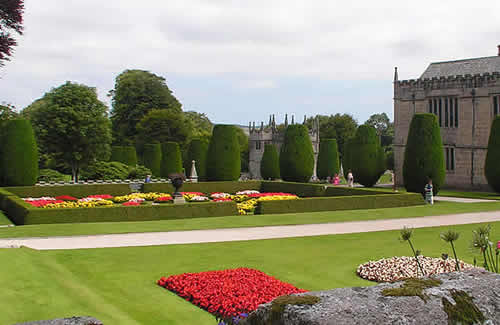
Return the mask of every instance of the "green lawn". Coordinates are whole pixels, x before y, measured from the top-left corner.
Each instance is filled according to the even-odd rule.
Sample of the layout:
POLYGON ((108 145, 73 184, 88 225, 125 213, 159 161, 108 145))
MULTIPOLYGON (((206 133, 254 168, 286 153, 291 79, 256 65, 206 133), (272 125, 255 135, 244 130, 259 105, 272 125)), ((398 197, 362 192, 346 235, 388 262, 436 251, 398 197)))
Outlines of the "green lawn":
MULTIPOLYGON (((399 231, 381 232, 255 241, 203 244, 103 249, 87 249, 63 251, 36 251, 25 248, 17 249, 0 249, 0 288, 0 304, 2 308, 0 315, 0 325, 26 321, 76 315, 91 315, 98 318, 106 324, 135 325, 176 324, 216 324, 212 316, 154 284, 159 277, 186 272, 195 272, 246 266, 259 269, 284 281, 309 290, 319 290, 339 287, 372 285, 373 283, 358 278, 354 271, 360 263, 385 257, 411 254, 408 245, 398 241, 399 231)), ((414 233, 414 245, 426 255, 438 257, 444 252, 451 254, 451 248, 439 239, 439 233, 449 227, 416 229, 414 233)), ((471 263, 474 256, 468 248, 472 230, 478 225, 463 225, 452 227, 462 234, 456 244, 459 257, 471 263)), ((500 239, 500 222, 492 223, 494 233, 492 237, 495 241, 500 239)))
POLYGON ((12 223, 2 212, 1 210, 0 213, 0 226, 5 225, 11 225, 12 223))
POLYGON ((481 199, 500 200, 500 195, 499 193, 489 192, 467 192, 463 191, 447 190, 442 190, 437 194, 440 196, 457 197, 466 198, 481 199))
POLYGON ((500 202, 472 203, 437 202, 434 206, 427 205, 396 208, 338 211, 307 213, 260 215, 254 215, 188 219, 157 221, 103 223, 55 224, 32 225, 4 228, 0 228, 0 238, 61 236, 99 234, 170 231, 228 228, 304 224, 384 219, 418 217, 447 214, 500 210, 500 202))

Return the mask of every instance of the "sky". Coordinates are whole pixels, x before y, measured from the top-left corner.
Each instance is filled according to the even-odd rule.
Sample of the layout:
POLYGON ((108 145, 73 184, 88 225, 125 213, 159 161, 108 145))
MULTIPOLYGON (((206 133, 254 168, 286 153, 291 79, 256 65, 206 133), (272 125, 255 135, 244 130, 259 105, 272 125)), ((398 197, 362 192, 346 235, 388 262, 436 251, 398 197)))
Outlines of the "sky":
POLYGON ((500 1, 424 0, 419 1, 255 0, 141 0, 25 0, 24 35, 19 37, 12 60, 0 68, 0 103, 8 103, 20 110, 67 80, 96 87, 100 99, 112 109, 107 92, 113 88, 116 76, 127 69, 143 69, 164 77, 168 86, 183 105, 183 109, 205 113, 213 122, 248 125, 249 121, 267 122, 270 114, 276 114, 277 122, 283 122, 285 112, 301 121, 305 115, 349 113, 361 124, 372 114, 384 112, 393 117, 393 85, 394 67, 398 67, 399 79, 417 79, 431 62, 497 55, 497 46, 500 42, 500 1))

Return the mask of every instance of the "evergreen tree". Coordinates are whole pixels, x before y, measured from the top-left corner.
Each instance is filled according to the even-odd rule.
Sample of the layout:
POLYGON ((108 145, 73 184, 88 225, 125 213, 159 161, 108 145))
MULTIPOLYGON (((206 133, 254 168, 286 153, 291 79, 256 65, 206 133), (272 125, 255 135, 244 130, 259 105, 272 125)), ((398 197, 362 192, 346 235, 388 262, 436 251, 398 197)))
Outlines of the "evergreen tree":
POLYGON ((137 165, 137 158, 136 151, 135 147, 131 146, 112 146, 111 156, 110 161, 120 162, 133 167, 137 165))
POLYGON ((371 187, 376 184, 376 183, 385 170, 385 155, 374 127, 366 125, 362 125, 357 129, 355 137, 349 143, 350 148, 349 149, 351 169, 355 179, 355 181, 367 187, 371 187))
POLYGON ((173 173, 182 173, 182 162, 180 149, 178 143, 174 142, 166 142, 161 145, 162 150, 161 169, 161 177, 167 177, 173 173))
POLYGON ((314 154, 311 141, 306 126, 299 124, 295 124, 287 127, 285 131, 283 145, 282 145, 279 159, 280 161, 280 170, 282 179, 286 181, 299 182, 308 182, 313 174, 314 168, 314 154))
POLYGON ((30 186, 35 184, 38 177, 38 150, 33 130, 29 121, 25 119, 14 119, 5 121, 2 139, 1 176, 3 184, 7 186, 30 186))
POLYGON ((485 162, 485 175, 487 179, 488 183, 496 192, 500 192, 500 131, 500 118, 498 115, 494 120, 492 124, 488 144, 488 149, 485 162))
POLYGON ((161 176, 161 163, 162 157, 161 146, 158 142, 154 144, 145 144, 144 149, 143 158, 144 166, 150 169, 154 176, 161 176))
POLYGON ((320 143, 319 148, 317 167, 317 174, 320 179, 325 179, 328 177, 333 177, 334 175, 339 173, 339 162, 337 142, 335 139, 322 139, 320 143))
POLYGON ((404 186, 408 192, 424 193, 424 187, 427 183, 429 178, 433 180, 433 191, 436 195, 445 181, 445 170, 443 148, 437 117, 433 114, 427 113, 419 113, 414 115, 411 122, 404 155, 403 172, 404 186))
POLYGON ((235 127, 231 125, 215 125, 213 131, 212 137, 208 148, 207 165, 207 176, 210 181, 232 181, 236 180, 240 177, 241 169, 240 150, 235 127))
POLYGON ((267 180, 271 179, 272 180, 281 178, 280 177, 279 158, 278 153, 276 147, 272 144, 266 144, 264 150, 261 162, 260 169, 262 179, 267 180))
POLYGON ((206 169, 208 148, 209 145, 207 141, 203 139, 193 139, 189 144, 184 165, 187 176, 190 176, 192 166, 192 162, 194 159, 197 173, 198 177, 198 180, 203 181, 207 179, 206 169))

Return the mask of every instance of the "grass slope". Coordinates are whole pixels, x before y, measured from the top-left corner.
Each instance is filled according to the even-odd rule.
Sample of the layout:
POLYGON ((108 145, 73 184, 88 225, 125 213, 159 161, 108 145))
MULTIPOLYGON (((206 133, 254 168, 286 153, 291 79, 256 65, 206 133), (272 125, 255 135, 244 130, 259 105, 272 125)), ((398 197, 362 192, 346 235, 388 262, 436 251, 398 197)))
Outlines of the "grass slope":
POLYGON ((13 224, 5 215, 1 210, 0 213, 0 226, 5 225, 9 225, 13 224))
MULTIPOLYGON (((159 324, 215 324, 214 318, 210 315, 155 284, 159 277, 173 274, 240 267, 245 266, 259 269, 284 281, 309 290, 323 290, 337 287, 374 285, 374 283, 359 278, 355 273, 356 267, 363 262, 396 255, 410 255, 408 244, 399 242, 399 231, 379 232, 284 239, 205 244, 59 251, 36 251, 25 248, 17 249, 0 249, 0 286, 1 324, 9 324, 26 321, 76 315, 92 315, 107 324, 135 325, 142 324, 154 325, 159 324)), ((413 243, 424 255, 439 257, 444 251, 451 255, 450 247, 439 238, 439 234, 449 227, 415 229, 413 243)), ((452 228, 462 234, 456 244, 458 257, 472 263, 473 254, 468 247, 472 231, 478 225, 461 225, 452 228)), ((500 221, 493 224, 493 239, 500 240, 500 221)))
POLYGON ((134 222, 60 224, 30 225, 6 228, 0 228, 0 238, 40 237, 122 233, 172 231, 229 228, 306 224, 353 221, 400 218, 419 217, 437 215, 500 210, 500 202, 472 203, 438 202, 433 206, 429 205, 410 207, 360 210, 286 214, 258 215, 252 215, 174 220, 134 222))
POLYGON ((464 191, 446 190, 442 190, 437 194, 440 196, 455 197, 466 198, 481 199, 500 200, 500 195, 499 193, 489 192, 468 192, 464 191))

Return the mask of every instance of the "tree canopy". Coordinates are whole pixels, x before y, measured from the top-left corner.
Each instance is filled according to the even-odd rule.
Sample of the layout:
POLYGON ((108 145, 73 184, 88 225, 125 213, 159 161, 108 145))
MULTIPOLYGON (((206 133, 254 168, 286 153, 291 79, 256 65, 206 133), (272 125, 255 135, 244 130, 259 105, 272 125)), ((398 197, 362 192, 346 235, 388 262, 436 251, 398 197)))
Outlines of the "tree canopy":
POLYGON ((99 100, 95 89, 82 84, 67 82, 61 86, 53 89, 31 105, 26 108, 23 115, 28 117, 31 121, 42 153, 53 154, 56 158, 65 162, 71 167, 74 181, 78 179, 79 169, 98 158, 102 160, 107 159, 110 153, 111 134, 110 123, 108 118, 106 105, 99 100))
POLYGON ((4 66, 4 61, 9 61, 13 53, 13 47, 17 45, 17 41, 14 37, 14 33, 21 35, 23 34, 23 24, 24 2, 23 0, 2 0, 0 3, 0 66, 4 66))
MULTIPOLYGON (((354 137, 358 124, 356 120, 352 116, 348 114, 338 114, 328 116, 318 115, 317 118, 319 118, 320 138, 323 139, 336 139, 337 141, 339 151, 342 155, 344 152, 344 147, 345 141, 349 138, 354 137)), ((306 124, 310 130, 313 127, 316 117, 312 117, 307 119, 306 124)))
POLYGON ((381 144, 384 148, 392 145, 392 141, 394 136, 394 123, 390 121, 390 120, 386 113, 382 113, 376 114, 371 115, 369 119, 364 123, 375 128, 378 136, 380 137, 381 144))
POLYGON ((190 129, 192 130, 191 135, 193 138, 204 139, 209 140, 211 136, 213 128, 213 124, 212 123, 205 113, 199 113, 195 111, 188 111, 184 112, 185 123, 190 123, 190 129))
POLYGON ((132 144, 136 134, 136 126, 139 121, 153 109, 160 110, 167 110, 178 113, 181 113, 181 103, 172 95, 172 91, 168 87, 164 78, 147 71, 139 70, 126 70, 116 77, 115 88, 108 93, 112 98, 112 104, 113 108, 111 114, 114 139, 116 144, 132 144))

